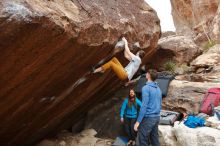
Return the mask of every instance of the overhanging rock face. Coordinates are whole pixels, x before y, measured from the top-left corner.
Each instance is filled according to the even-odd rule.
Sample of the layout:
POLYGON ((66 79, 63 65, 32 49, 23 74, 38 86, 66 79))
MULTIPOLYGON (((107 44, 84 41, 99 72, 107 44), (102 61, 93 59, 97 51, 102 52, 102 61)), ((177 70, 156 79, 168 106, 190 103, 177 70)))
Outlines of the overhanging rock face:
MULTIPOLYGON (((83 116, 91 107, 96 105, 98 101, 105 99, 107 95, 113 93, 117 88, 121 86, 119 81, 112 72, 107 72, 102 75, 90 75, 89 72, 92 65, 94 65, 110 56, 114 46, 120 36, 124 34, 130 43, 139 42, 141 47, 145 49, 147 53, 145 57, 144 62, 154 53, 160 33, 159 19, 154 11, 142 0, 122 0, 118 1, 110 0, 82 0, 67 0, 63 1, 55 0, 51 1, 33 0, 16 0, 12 1, 2 0, 0 4, 0 78, 0 141, 1 145, 29 145, 47 135, 69 126, 75 121, 83 116)), ((124 66, 127 62, 123 59, 123 53, 118 56, 124 66)))

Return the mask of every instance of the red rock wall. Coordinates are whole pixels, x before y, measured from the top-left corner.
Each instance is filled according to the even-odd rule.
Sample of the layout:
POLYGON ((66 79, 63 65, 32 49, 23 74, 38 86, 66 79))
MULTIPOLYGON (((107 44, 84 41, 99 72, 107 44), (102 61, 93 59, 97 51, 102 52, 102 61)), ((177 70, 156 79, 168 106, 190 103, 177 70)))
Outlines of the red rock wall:
POLYGON ((171 1, 172 9, 172 14, 177 33, 187 35, 193 36, 201 39, 202 35, 205 37, 203 33, 204 33, 204 29, 208 35, 211 35, 212 31, 211 26, 212 28, 213 23, 213 19, 217 13, 216 13, 218 8, 219 2, 218 0, 177 0, 179 1, 173 0, 169 0, 171 1))
POLYGON ((211 34, 211 38, 218 43, 220 43, 220 8, 219 6, 216 14, 213 20, 213 24, 211 28, 212 32, 211 34))
MULTIPOLYGON (((0 143, 5 146, 8 145, 30 145, 47 135, 68 127, 84 115, 90 108, 95 106, 97 102, 106 98, 122 85, 114 74, 110 70, 102 75, 88 75, 91 66, 112 55, 113 47, 122 33, 132 43, 139 41, 141 45, 147 52, 144 62, 154 53, 160 33, 159 19, 154 11, 142 0, 120 0, 122 1, 104 0, 68 0, 64 1, 54 0, 47 1, 35 0, 30 0, 10 1, 4 0, 0 2, 0 95, 0 143)), ((118 56, 124 66, 128 63, 123 58, 122 52, 118 56)))

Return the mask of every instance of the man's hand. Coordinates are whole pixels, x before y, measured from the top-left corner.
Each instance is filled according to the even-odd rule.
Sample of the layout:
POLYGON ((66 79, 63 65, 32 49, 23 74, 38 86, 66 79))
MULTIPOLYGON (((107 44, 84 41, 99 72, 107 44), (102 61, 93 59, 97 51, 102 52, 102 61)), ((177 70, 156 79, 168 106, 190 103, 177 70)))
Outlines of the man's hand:
POLYGON ((123 123, 124 122, 124 118, 121 118, 121 122, 123 123))
POLYGON ((140 122, 136 122, 134 126, 134 130, 137 131, 138 131, 139 123, 140 122))
POLYGON ((123 40, 125 44, 128 44, 127 40, 126 40, 124 36, 122 39, 122 42, 123 40))

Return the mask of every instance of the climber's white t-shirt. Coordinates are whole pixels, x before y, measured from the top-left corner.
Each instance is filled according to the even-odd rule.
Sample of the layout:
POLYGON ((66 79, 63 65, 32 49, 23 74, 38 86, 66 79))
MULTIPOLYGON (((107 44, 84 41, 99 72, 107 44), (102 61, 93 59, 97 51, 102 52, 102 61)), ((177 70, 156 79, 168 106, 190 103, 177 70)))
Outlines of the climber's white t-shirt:
POLYGON ((137 71, 141 63, 141 60, 139 56, 133 56, 133 57, 129 64, 125 67, 125 71, 127 72, 129 81, 131 80, 134 75, 137 71))

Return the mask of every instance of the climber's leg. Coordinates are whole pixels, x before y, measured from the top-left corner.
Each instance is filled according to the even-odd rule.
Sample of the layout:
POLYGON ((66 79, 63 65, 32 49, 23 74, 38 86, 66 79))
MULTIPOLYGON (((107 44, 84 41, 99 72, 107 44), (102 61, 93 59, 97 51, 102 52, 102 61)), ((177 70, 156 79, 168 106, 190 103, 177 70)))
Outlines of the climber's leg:
POLYGON ((114 57, 115 58, 113 58, 109 61, 100 67, 94 70, 94 73, 105 71, 108 69, 110 69, 110 68, 115 72, 119 79, 123 80, 127 79, 127 73, 124 69, 124 68, 118 60, 118 59, 114 57))

